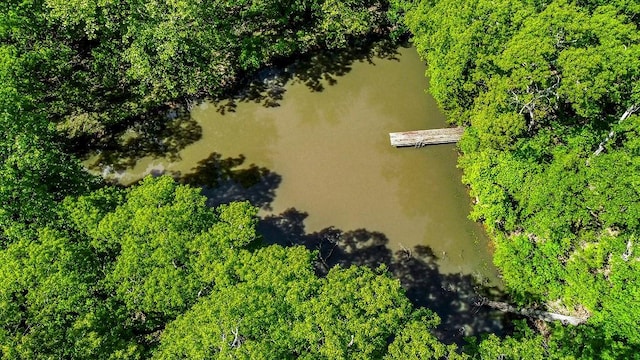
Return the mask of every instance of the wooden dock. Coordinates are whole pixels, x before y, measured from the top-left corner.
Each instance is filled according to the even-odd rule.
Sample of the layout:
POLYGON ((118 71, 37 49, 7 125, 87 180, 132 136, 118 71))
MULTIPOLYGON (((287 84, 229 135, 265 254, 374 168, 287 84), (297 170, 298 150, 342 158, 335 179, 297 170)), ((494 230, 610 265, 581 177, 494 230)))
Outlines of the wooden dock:
POLYGON ((448 128, 399 132, 389 133, 390 137, 391 145, 398 147, 420 147, 428 145, 454 143, 458 142, 463 134, 464 128, 460 127, 448 128))

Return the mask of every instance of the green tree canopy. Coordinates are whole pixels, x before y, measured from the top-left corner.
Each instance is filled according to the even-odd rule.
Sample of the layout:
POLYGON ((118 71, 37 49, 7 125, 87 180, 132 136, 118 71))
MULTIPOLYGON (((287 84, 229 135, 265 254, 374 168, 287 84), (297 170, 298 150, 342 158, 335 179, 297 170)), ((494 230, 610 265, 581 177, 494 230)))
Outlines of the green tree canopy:
POLYGON ((0 243, 6 242, 8 237, 19 236, 19 229, 32 225, 37 227, 45 225, 54 218, 58 202, 68 195, 81 193, 88 190, 93 181, 82 169, 79 163, 63 151, 54 133, 43 116, 37 114, 29 97, 18 90, 20 71, 23 65, 23 59, 19 58, 15 47, 8 45, 0 45, 0 132, 3 136, 0 140, 0 204, 0 243))
MULTIPOLYGON (((636 334, 638 299, 635 286, 637 259, 632 256, 637 241, 640 195, 638 187, 637 141, 640 68, 638 19, 640 7, 637 1, 575 1, 559 0, 539 1, 517 0, 467 2, 454 0, 425 1, 405 2, 401 7, 419 52, 427 62, 432 94, 454 122, 468 127, 459 146, 463 154, 458 160, 475 203, 470 217, 484 221, 495 240, 494 262, 501 270, 505 284, 516 300, 522 303, 542 303, 568 313, 589 317, 588 330, 579 330, 579 338, 588 351, 574 354, 591 358, 622 356, 640 347, 636 334)), ((571 346, 554 348, 562 354, 571 353, 567 349, 579 347, 566 336, 554 334, 571 346)), ((495 348, 497 337, 486 341, 487 349, 495 348)))

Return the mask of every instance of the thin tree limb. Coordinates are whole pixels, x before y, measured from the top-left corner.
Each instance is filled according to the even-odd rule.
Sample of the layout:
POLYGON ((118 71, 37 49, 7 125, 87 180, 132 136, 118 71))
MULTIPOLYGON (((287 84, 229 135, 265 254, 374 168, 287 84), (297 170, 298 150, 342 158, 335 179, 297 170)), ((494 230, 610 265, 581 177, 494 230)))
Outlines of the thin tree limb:
MULTIPOLYGON (((622 123, 625 120, 631 115, 640 109, 640 105, 636 104, 634 104, 627 109, 620 118, 618 122, 618 124, 622 123)), ((613 131, 614 130, 610 131, 607 137, 601 142, 600 143, 597 149, 593 154, 594 157, 599 155, 603 150, 604 152, 604 145, 614 136, 615 132, 613 131)))

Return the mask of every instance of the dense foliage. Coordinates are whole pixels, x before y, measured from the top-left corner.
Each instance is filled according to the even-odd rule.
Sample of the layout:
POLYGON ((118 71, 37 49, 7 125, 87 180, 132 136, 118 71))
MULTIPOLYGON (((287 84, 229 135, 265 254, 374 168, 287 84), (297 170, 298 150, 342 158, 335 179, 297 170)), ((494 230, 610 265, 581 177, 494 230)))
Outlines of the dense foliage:
POLYGON ((25 236, 3 247, 0 253, 0 354, 4 358, 53 358, 132 359, 152 357, 165 359, 252 358, 380 358, 387 353, 389 342, 395 334, 403 332, 389 349, 392 358, 405 358, 404 354, 431 348, 443 357, 446 348, 428 330, 438 324, 437 316, 427 311, 415 311, 397 280, 390 278, 383 267, 375 271, 367 268, 333 268, 325 278, 317 278, 313 265, 315 255, 302 247, 260 246, 255 229, 257 209, 243 201, 210 209, 198 189, 176 184, 170 177, 146 178, 137 186, 124 190, 108 187, 77 197, 69 197, 60 205, 59 214, 65 226, 45 225, 31 237, 25 236), (394 345, 410 336, 420 336, 419 344, 394 345), (420 328, 420 334, 403 335, 412 328, 420 328))
POLYGON ((8 0, 0 5, 0 357, 10 359, 66 358, 109 359, 174 358, 316 358, 459 359, 634 358, 640 351, 640 247, 640 115, 640 4, 636 1, 503 0, 325 1, 107 0, 8 0), (332 268, 324 278, 314 274, 314 254, 300 247, 263 246, 256 231, 256 208, 241 202, 209 209, 199 191, 166 178, 147 179, 132 188, 101 187, 61 145, 69 139, 99 138, 122 121, 150 117, 155 109, 176 101, 220 94, 250 73, 280 60, 313 51, 351 46, 367 37, 398 34, 408 27, 427 64, 433 94, 454 123, 467 126, 461 145, 460 165, 475 201, 472 218, 483 221, 495 241, 495 261, 514 300, 523 305, 544 304, 551 310, 588 318, 587 326, 539 326, 539 333, 522 324, 513 335, 501 339, 493 334, 471 342, 464 352, 438 341, 431 332, 440 320, 429 310, 412 308, 397 280, 391 279, 384 268, 332 268))
POLYGON ((445 349, 429 331, 439 320, 432 312, 413 309, 398 281, 390 278, 384 268, 334 268, 323 279, 314 274, 314 254, 301 247, 262 246, 256 231, 256 209, 247 203, 231 203, 211 210, 198 189, 176 184, 171 178, 150 178, 129 189, 102 187, 63 149, 63 137, 101 136, 111 126, 132 117, 141 117, 170 100, 218 94, 245 74, 273 61, 316 49, 344 47, 372 34, 390 31, 385 4, 374 1, 334 1, 288 2, 266 1, 84 1, 6 1, 0 4, 0 105, 0 202, 0 357, 10 359, 78 358, 101 359, 249 357, 280 358, 379 358, 387 354, 390 342, 407 326, 419 326, 423 333, 413 350, 393 345, 394 357, 419 348, 445 349))
POLYGON ((43 112, 70 137, 100 136, 108 126, 129 119, 148 116, 150 111, 170 101, 190 101, 193 97, 214 96, 238 82, 246 74, 275 61, 321 48, 335 48, 344 47, 374 33, 386 34, 393 26, 386 15, 387 5, 377 0, 336 1, 332 0, 292 1, 259 0, 255 1, 233 0, 138 1, 126 0, 7 0, 0 3, 0 42, 17 55, 20 82, 19 91, 28 92, 33 99, 48 103, 43 112))
POLYGON ((56 135, 47 120, 36 111, 28 95, 18 91, 18 79, 16 75, 19 70, 15 53, 10 47, 0 47, 0 144, 0 215, 0 244, 6 244, 9 238, 21 236, 23 232, 35 229, 46 224, 54 219, 58 203, 66 196, 89 190, 95 181, 83 171, 79 163, 66 154, 56 140, 56 135))
POLYGON ((638 145, 640 92, 640 33, 638 26, 640 3, 633 1, 551 1, 505 0, 497 1, 426 0, 396 4, 405 11, 407 24, 415 36, 415 43, 428 65, 432 93, 454 123, 468 126, 460 146, 463 154, 459 161, 476 202, 471 217, 483 221, 493 236, 496 248, 494 259, 515 299, 522 303, 545 302, 551 309, 589 317, 588 328, 558 331, 557 337, 569 342, 578 356, 612 358, 634 356, 640 348, 640 287, 638 283, 640 264, 637 234, 640 229, 640 154, 638 145))

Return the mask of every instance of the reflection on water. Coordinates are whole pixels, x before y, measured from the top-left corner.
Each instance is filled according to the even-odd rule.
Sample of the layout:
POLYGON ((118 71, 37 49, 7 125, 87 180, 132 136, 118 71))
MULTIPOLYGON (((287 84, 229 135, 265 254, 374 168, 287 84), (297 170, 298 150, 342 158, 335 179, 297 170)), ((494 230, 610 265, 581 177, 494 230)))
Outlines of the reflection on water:
MULTIPOLYGON (((198 136, 171 157, 153 155, 139 158, 116 176, 121 183, 132 183, 147 174, 170 173, 185 182, 207 186, 205 192, 214 204, 230 200, 248 199, 261 208, 261 229, 269 242, 304 243, 311 248, 319 249, 327 265, 338 263, 348 264, 389 265, 410 290, 409 281, 423 286, 408 293, 416 303, 431 305, 435 298, 458 306, 454 298, 428 293, 432 287, 450 288, 454 282, 480 278, 485 285, 497 285, 496 274, 491 264, 486 235, 478 225, 468 220, 469 200, 456 165, 455 145, 441 145, 419 149, 395 149, 389 145, 388 132, 444 127, 445 120, 431 97, 425 94, 428 84, 423 75, 426 68, 412 48, 400 48, 383 58, 362 57, 340 62, 325 76, 320 65, 298 67, 299 76, 290 69, 279 72, 281 78, 263 78, 254 95, 246 93, 233 100, 203 103, 193 108, 188 129, 196 129, 198 136), (412 261, 392 260, 394 253, 403 255, 412 261), (364 254, 360 260, 353 258, 354 254, 364 254), (342 259, 349 254, 353 255, 349 262, 342 259)), ((109 164, 102 157, 102 166, 109 164)))

